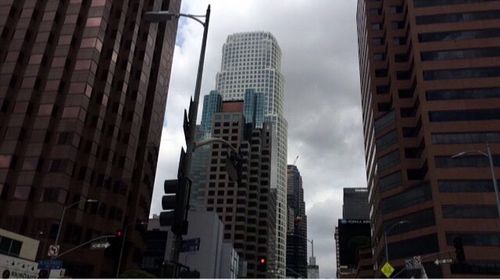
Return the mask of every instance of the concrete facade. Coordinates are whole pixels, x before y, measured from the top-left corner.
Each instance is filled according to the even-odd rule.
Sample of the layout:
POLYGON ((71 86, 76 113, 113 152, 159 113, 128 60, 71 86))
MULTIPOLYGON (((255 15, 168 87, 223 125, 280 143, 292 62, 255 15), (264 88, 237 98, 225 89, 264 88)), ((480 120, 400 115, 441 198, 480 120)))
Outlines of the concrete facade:
MULTIPOLYGON (((178 13, 181 0, 78 0, 18 1, 9 0, 0 2, 0 70, 0 227, 41 240, 41 248, 54 243, 63 206, 86 199, 97 199, 99 204, 77 205, 67 210, 61 234, 61 252, 103 234, 111 234, 131 223, 147 219, 149 214, 167 95, 178 21, 156 24, 147 23, 141 16, 147 11, 163 9, 178 13)), ((99 250, 80 249, 78 254, 69 254, 62 257, 69 277, 109 277, 115 275, 117 257, 99 250)), ((124 255, 122 269, 139 268, 143 244, 138 231, 130 230, 124 255)), ((46 258, 46 250, 38 257, 46 258)))
POLYGON ((493 157, 494 171, 498 179, 500 162, 500 21, 500 1, 402 0, 381 0, 375 1, 359 0, 357 14, 362 111, 365 141, 366 171, 369 194, 373 260, 379 277, 379 269, 386 260, 384 231, 401 221, 408 222, 392 228, 388 235, 389 259, 398 272, 404 265, 404 260, 414 256, 445 255, 454 249, 453 243, 456 237, 463 240, 467 264, 433 265, 434 257, 424 258, 424 266, 429 277, 461 278, 500 277, 500 226, 488 158, 475 151, 485 152, 489 142, 493 157), (465 151, 473 151, 463 156, 451 157, 465 151))

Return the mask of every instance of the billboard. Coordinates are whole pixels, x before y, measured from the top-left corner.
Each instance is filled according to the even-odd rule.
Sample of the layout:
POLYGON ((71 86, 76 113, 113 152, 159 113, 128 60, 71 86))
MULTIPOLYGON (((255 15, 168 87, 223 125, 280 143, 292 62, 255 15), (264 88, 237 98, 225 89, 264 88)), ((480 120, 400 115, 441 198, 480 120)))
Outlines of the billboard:
POLYGON ((355 220, 339 219, 338 222, 339 255, 340 266, 348 267, 353 268, 357 267, 357 261, 356 256, 358 248, 362 248, 369 247, 371 242, 370 233, 370 220, 355 220))

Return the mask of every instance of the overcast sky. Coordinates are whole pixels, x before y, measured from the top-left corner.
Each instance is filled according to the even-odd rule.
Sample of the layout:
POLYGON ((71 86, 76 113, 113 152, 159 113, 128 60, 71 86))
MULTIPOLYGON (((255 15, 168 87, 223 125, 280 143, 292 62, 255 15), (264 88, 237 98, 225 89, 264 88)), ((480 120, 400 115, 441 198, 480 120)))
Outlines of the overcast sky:
MULTIPOLYGON (((292 164, 298 154, 297 166, 302 174, 308 220, 308 239, 314 239, 314 250, 320 269, 320 277, 334 279, 336 270, 334 229, 342 210, 342 187, 366 187, 361 115, 355 14, 357 0, 237 0, 183 0, 181 13, 204 14, 208 4, 211 4, 211 15, 202 88, 202 97, 215 87, 215 76, 220 67, 223 44, 229 34, 248 31, 269 31, 275 36, 282 50, 282 72, 285 78, 285 116, 288 121, 288 162, 292 164)), ((164 125, 151 214, 160 212, 163 180, 176 178, 180 148, 185 145, 182 128, 183 109, 188 107, 189 97, 193 94, 203 28, 200 24, 192 20, 180 19, 164 125)))

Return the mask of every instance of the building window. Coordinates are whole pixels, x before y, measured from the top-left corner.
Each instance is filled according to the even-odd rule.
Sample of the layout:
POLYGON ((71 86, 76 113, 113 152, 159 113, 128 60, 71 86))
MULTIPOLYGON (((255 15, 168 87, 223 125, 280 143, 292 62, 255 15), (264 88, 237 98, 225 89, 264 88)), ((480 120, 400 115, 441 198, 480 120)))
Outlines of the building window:
POLYGON ((0 253, 10 256, 18 257, 20 253, 22 245, 22 242, 3 236, 0 236, 0 253))
POLYGON ((496 120, 500 119, 500 109, 482 109, 477 110, 455 110, 439 111, 435 111, 429 112, 429 120, 432 122, 438 122, 461 121, 471 121, 492 120, 496 120))
POLYGON ((454 245, 454 239, 458 237, 462 239, 463 246, 500 246, 500 233, 464 233, 446 232, 447 245, 452 246, 454 245))
POLYGON ((496 206, 472 205, 443 205, 442 208, 443 218, 454 218, 469 219, 473 219, 498 218, 498 211, 496 206))
POLYGON ((416 8, 427 7, 437 6, 452 5, 465 4, 474 3, 478 3, 495 1, 497 0, 414 0, 414 5, 416 8))
POLYGON ((421 60, 424 61, 447 60, 468 59, 482 58, 489 57, 496 57, 500 56, 500 47, 493 47, 489 48, 466 49, 454 50, 449 50, 435 51, 421 52, 421 60))
POLYGON ((400 222, 401 221, 408 221, 405 223, 400 224, 394 227, 388 234, 389 236, 403 233, 418 229, 427 227, 435 225, 435 218, 434 213, 432 208, 417 212, 404 216, 389 220, 383 223, 383 229, 387 229, 400 222))
POLYGON ((428 183, 424 184, 421 184, 414 187, 403 192, 390 197, 386 198, 381 201, 381 208, 382 214, 386 214, 392 212, 402 209, 431 200, 432 198, 432 193, 430 185, 428 183))
POLYGON ((387 148, 391 146, 396 143, 397 143, 398 137, 397 132, 396 130, 392 130, 392 131, 384 135, 376 140, 376 144, 377 150, 382 150, 387 148))
POLYGON ((396 150, 378 159, 377 162, 379 172, 380 172, 387 169, 392 167, 400 163, 400 159, 399 150, 396 150))
POLYGON ((482 68, 473 68, 457 69, 435 70, 424 71, 423 74, 424 80, 439 80, 462 79, 481 78, 496 77, 500 76, 500 67, 484 67, 482 68))
POLYGON ((395 120, 395 111, 390 111, 383 116, 379 118, 375 121, 374 128, 375 126, 375 132, 377 133, 383 129, 393 124, 395 120))
MULTIPOLYGON (((489 162, 487 157, 480 155, 465 155, 460 157, 452 158, 449 156, 435 156, 435 164, 437 168, 461 168, 465 167, 474 168, 480 168, 489 167, 489 162)), ((500 155, 492 155, 494 166, 500 166, 500 155)))
POLYGON ((416 25, 429 24, 448 23, 461 22, 481 20, 487 20, 496 19, 500 18, 500 10, 493 10, 489 11, 485 11, 469 12, 446 14, 437 14, 422 16, 416 16, 416 25))
POLYGON ((438 32, 422 33, 418 35, 418 39, 420 43, 443 41, 451 41, 472 39, 476 39, 491 38, 500 37, 500 28, 489 28, 491 29, 472 30, 450 31, 442 32, 438 32))
POLYGON ((500 98, 500 90, 499 86, 494 88, 488 88, 466 89, 458 89, 440 90, 436 90, 426 91, 426 99, 430 101, 445 100, 451 100, 474 99, 481 99, 496 98, 500 98))
POLYGON ((388 244, 389 259, 395 259, 406 258, 411 257, 417 255, 424 255, 435 252, 439 252, 438 239, 436 234, 427 235, 419 237, 405 240, 388 244))
MULTIPOLYGON (((493 192, 494 190, 492 180, 439 180, 438 183, 439 191, 447 193, 468 192, 493 192)), ((500 184, 500 180, 497 180, 499 184, 500 184)))
POLYGON ((380 178, 378 183, 380 192, 384 192, 394 188, 400 186, 402 182, 401 173, 399 170, 398 172, 396 172, 380 178))
POLYGON ((431 140, 433 144, 463 144, 484 143, 496 143, 500 142, 500 132, 457 132, 455 133, 452 132, 448 133, 435 133, 431 134, 431 140))

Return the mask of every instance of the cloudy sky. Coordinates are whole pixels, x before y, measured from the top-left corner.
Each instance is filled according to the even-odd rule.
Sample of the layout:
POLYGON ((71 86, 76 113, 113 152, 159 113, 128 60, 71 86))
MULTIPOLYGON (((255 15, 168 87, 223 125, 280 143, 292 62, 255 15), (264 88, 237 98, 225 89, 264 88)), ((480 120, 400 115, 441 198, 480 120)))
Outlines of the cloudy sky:
MULTIPOLYGON (((202 88, 202 96, 215 88, 215 76, 220 67, 223 42, 229 34, 248 31, 268 31, 274 34, 282 50, 282 71, 285 78, 285 116, 288 121, 288 161, 292 164, 298 154, 297 164, 303 179, 308 221, 308 239, 314 239, 315 253, 320 269, 320 277, 335 278, 335 257, 334 230, 337 220, 341 216, 343 187, 366 187, 361 117, 355 14, 357 0, 270 0, 183 0, 181 13, 204 14, 207 6, 211 3, 211 15, 202 88)), ((196 73, 203 28, 199 23, 181 18, 179 25, 164 126, 151 213, 159 213, 161 208, 162 181, 176 177, 180 148, 185 145, 182 129, 182 112, 194 90, 196 73)))

